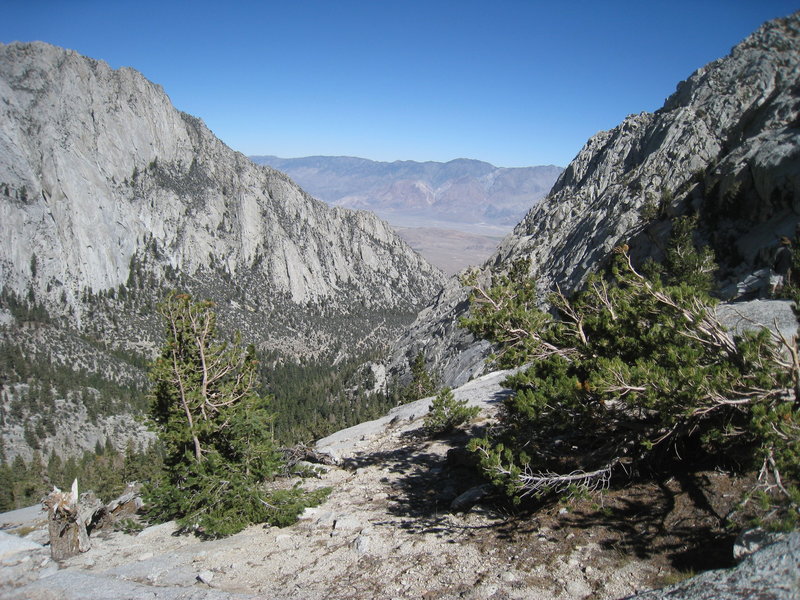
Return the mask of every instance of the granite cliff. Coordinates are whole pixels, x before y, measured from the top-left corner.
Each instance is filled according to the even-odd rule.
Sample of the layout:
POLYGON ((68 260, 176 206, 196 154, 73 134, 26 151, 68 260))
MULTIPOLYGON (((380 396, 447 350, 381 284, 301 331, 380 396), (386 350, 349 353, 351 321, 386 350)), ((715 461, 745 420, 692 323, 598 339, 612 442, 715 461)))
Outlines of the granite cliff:
MULTIPOLYGON (((440 286, 444 276, 411 250, 387 225, 372 214, 330 207, 310 197, 284 174, 256 164, 225 146, 199 119, 176 110, 162 89, 131 68, 111 69, 106 63, 42 43, 14 43, 0 46, 0 221, 0 269, 2 345, 7 356, 21 358, 37 368, 44 364, 123 385, 145 386, 141 365, 159 343, 161 327, 152 309, 168 289, 175 288, 218 302, 220 319, 228 330, 240 329, 246 342, 287 354, 357 353, 393 336, 440 286)), ((20 445, 29 387, 10 357, 4 364, 4 415, 17 403, 17 419, 4 427, 11 456, 20 445)), ((90 392, 88 382, 82 391, 54 390, 48 382, 41 393, 71 399, 90 392)))
MULTIPOLYGON (((698 239, 714 248, 721 268, 717 275, 724 295, 730 298, 757 294, 779 236, 792 236, 800 216, 800 12, 787 17, 768 22, 731 50, 730 54, 701 68, 684 81, 657 112, 632 115, 612 130, 601 132, 591 138, 559 178, 547 198, 532 208, 483 267, 483 278, 508 269, 516 259, 531 258, 531 273, 543 291, 559 286, 566 292, 577 289, 589 274, 603 265, 616 245, 628 243, 635 259, 661 258, 675 216, 697 213, 699 220, 698 239)), ((410 330, 405 333, 393 362, 394 373, 402 373, 409 357, 423 350, 433 371, 438 372, 444 384, 458 385, 483 369, 482 357, 488 352, 455 324, 467 308, 467 291, 453 281, 422 313, 410 330)))
POLYGON ((132 258, 154 246, 163 257, 153 267, 162 276, 168 267, 192 276, 216 263, 235 277, 255 266, 273 295, 284 295, 296 305, 340 297, 339 309, 346 312, 345 301, 362 301, 384 308, 413 307, 437 288, 439 274, 406 248, 384 223, 368 214, 329 208, 309 197, 282 173, 255 165, 219 141, 199 119, 175 110, 161 88, 131 69, 112 70, 107 64, 41 43, 4 45, 0 59, 0 72, 3 98, 0 176, 4 230, 0 281, 19 295, 33 288, 35 296, 55 308, 62 307, 61 298, 81 316, 80 293, 114 289, 129 281, 132 258))

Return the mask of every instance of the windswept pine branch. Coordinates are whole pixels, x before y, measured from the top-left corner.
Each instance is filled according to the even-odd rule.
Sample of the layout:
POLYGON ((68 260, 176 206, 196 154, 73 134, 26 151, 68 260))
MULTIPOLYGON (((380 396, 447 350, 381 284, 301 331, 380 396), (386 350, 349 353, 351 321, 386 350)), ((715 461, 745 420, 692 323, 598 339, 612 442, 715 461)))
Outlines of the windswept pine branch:
POLYGON ((679 219, 675 227, 679 238, 670 244, 668 265, 646 277, 635 268, 626 246, 617 247, 609 273, 590 277, 583 291, 568 299, 558 288, 549 298, 558 313, 558 319, 540 309, 535 283, 526 277, 499 276, 490 288, 474 286, 471 316, 463 322, 474 333, 496 343, 505 366, 528 365, 506 382, 517 392, 505 400, 501 423, 488 437, 470 442, 486 475, 516 498, 552 493, 565 494, 572 486, 603 490, 618 465, 631 465, 627 473, 655 472, 668 468, 673 461, 723 461, 734 455, 739 465, 762 463, 762 491, 780 496, 783 508, 774 513, 800 521, 800 366, 796 339, 763 329, 732 335, 718 318, 715 301, 707 294, 714 265, 708 251, 687 246, 692 238, 686 221, 679 219), (700 269, 689 285, 678 276, 700 269))

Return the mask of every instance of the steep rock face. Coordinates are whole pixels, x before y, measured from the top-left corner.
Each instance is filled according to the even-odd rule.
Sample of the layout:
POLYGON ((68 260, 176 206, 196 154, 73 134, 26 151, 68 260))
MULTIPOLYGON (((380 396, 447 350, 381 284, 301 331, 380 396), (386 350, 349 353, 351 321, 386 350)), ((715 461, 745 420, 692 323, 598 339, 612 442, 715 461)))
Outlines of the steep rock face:
POLYGON ((172 268, 192 275, 216 261, 233 276, 257 263, 273 293, 285 293, 297 304, 339 297, 348 288, 352 299, 390 308, 415 305, 436 289, 441 276, 411 251, 383 223, 369 214, 330 209, 301 192, 287 177, 271 169, 258 167, 222 144, 199 120, 175 110, 162 90, 131 69, 112 70, 108 65, 42 43, 4 45, 0 50, 0 85, 5 102, 0 107, 0 208, 5 234, 0 241, 0 281, 21 295, 30 289, 53 305, 65 293, 69 305, 78 310, 77 296, 85 289, 96 291, 116 288, 129 280, 131 258, 148 245, 156 245, 172 268))
POLYGON ((502 244, 489 264, 497 268, 523 256, 532 258, 534 274, 544 288, 575 288, 604 261, 613 247, 628 241, 640 255, 657 255, 669 231, 669 216, 699 211, 705 236, 715 247, 729 277, 737 277, 757 267, 760 250, 776 242, 776 235, 792 235, 800 212, 800 14, 768 23, 734 48, 729 56, 701 68, 680 85, 659 111, 630 116, 615 129, 593 136, 564 172, 545 201, 534 207, 502 244), (736 256, 731 256, 730 242, 736 245, 736 256))
POLYGON ((459 327, 458 320, 467 313, 469 306, 468 289, 462 286, 458 278, 453 276, 429 305, 421 311, 414 322, 403 333, 396 343, 388 367, 391 376, 405 385, 411 380, 410 366, 417 355, 422 352, 428 370, 438 385, 453 387, 462 385, 485 370, 485 360, 491 352, 491 345, 484 340, 478 340, 471 333, 459 327))
POLYGON ((142 430, 131 421, 103 429, 83 418, 101 406, 99 419, 141 409, 147 383, 143 368, 163 334, 153 308, 170 288, 215 301, 223 331, 241 330, 243 342, 286 355, 338 353, 353 357, 394 337, 445 280, 442 274, 409 248, 386 224, 371 214, 330 207, 310 197, 281 172, 256 165, 218 140, 199 119, 175 110, 162 89, 128 67, 113 71, 107 64, 42 43, 0 45, 0 290, 0 422, 0 444, 8 460, 25 451, 23 441, 37 436, 43 452, 65 450, 53 418, 87 434, 73 439, 73 449, 91 449, 97 436, 112 435, 118 448, 142 430), (128 383, 109 381, 124 372, 128 383), (124 399, 134 387, 136 399, 124 399))
MULTIPOLYGON (((718 276, 730 296, 743 289, 742 281, 752 272, 771 265, 771 256, 779 235, 792 236, 800 215, 800 12, 768 23, 734 48, 729 56, 704 66, 682 83, 659 111, 630 116, 616 128, 593 136, 557 181, 548 197, 531 209, 485 265, 486 274, 505 271, 516 259, 531 258, 531 272, 544 292, 559 286, 567 292, 577 289, 589 274, 602 266, 615 246, 628 242, 635 260, 661 259, 674 216, 695 213, 700 216, 700 237, 715 249, 721 268, 718 276)), ((441 322, 453 322, 466 308, 466 291, 452 284, 448 298, 438 297, 406 334, 392 364, 395 373, 402 372, 409 355, 424 350, 432 370, 440 372, 446 384, 459 385, 467 372, 480 371, 480 367, 452 369, 447 365, 470 340, 463 330, 442 331, 441 322)))

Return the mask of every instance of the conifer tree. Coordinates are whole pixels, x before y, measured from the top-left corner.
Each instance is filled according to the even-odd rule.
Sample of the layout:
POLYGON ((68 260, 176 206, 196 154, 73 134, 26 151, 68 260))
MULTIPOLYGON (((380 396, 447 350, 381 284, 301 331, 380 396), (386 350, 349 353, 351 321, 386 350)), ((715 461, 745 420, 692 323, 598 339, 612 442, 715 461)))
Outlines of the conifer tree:
POLYGON ((166 324, 166 342, 151 369, 153 383, 150 416, 164 449, 164 474, 148 491, 154 517, 170 519, 177 518, 183 527, 213 537, 235 533, 251 523, 292 518, 307 504, 321 498, 306 498, 300 489, 289 495, 270 493, 262 485, 275 477, 281 467, 281 457, 271 437, 271 416, 267 411, 267 400, 255 392, 257 365, 252 349, 240 349, 238 336, 233 344, 217 341, 216 318, 211 302, 194 302, 188 295, 172 293, 158 309, 166 324))
POLYGON ((410 364, 412 375, 412 379, 408 387, 404 391, 404 402, 409 402, 426 397, 434 393, 436 387, 432 377, 427 370, 425 364, 425 357, 423 353, 419 352, 410 364))
POLYGON ((480 408, 476 406, 468 406, 467 400, 456 400, 451 388, 447 387, 440 391, 432 401, 428 414, 424 417, 424 427, 433 436, 449 433, 458 427, 470 421, 480 413, 480 408))
POLYGON ((774 503, 770 514, 790 524, 800 520, 800 468, 800 402, 796 393, 799 369, 796 344, 764 330, 734 336, 717 320, 713 300, 707 295, 714 258, 705 250, 694 250, 686 221, 676 227, 666 268, 651 279, 635 271, 625 245, 617 249, 609 277, 592 276, 581 293, 570 299, 557 292, 550 297, 559 319, 537 307, 535 282, 517 273, 499 278, 489 290, 474 285, 470 317, 462 322, 474 332, 498 344, 503 366, 528 365, 506 382, 517 392, 505 401, 502 423, 490 436, 470 442, 488 476, 515 497, 607 487, 611 479, 663 468, 673 460, 695 460, 702 456, 721 465, 732 456, 760 471, 760 485, 774 503))

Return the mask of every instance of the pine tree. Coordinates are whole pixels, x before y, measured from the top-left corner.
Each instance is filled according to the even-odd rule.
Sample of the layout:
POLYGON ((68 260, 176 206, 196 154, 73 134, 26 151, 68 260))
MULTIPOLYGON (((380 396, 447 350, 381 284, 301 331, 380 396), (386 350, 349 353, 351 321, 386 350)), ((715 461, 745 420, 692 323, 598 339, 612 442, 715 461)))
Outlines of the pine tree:
POLYGON ((424 419, 424 426, 430 435, 436 435, 445 434, 470 421, 479 414, 480 410, 479 406, 468 406, 467 400, 456 400, 451 389, 448 387, 441 390, 433 400, 427 414, 424 419))
POLYGON ((412 378, 411 382, 404 392, 405 401, 409 402, 429 396, 435 392, 436 387, 432 377, 428 372, 425 365, 425 358, 423 353, 419 352, 410 364, 412 374, 412 378))
POLYGON ((11 466, 4 463, 0 463, 0 512, 4 512, 16 508, 14 501, 14 493, 15 477, 11 466))
MULTIPOLYGON (((471 315, 463 324, 499 345, 506 364, 529 365, 506 382, 517 392, 505 401, 502 423, 487 437, 470 441, 487 475, 515 497, 571 492, 576 486, 592 489, 609 485, 609 479, 668 468, 672 461, 710 461, 724 466, 734 461, 761 469, 761 483, 776 505, 770 516, 796 522, 800 503, 800 403, 796 396, 798 368, 788 362, 768 330, 733 336, 716 319, 714 301, 707 295, 713 259, 706 250, 691 249, 691 237, 682 221, 676 228, 672 255, 664 270, 651 279, 634 270, 626 246, 617 248, 609 277, 591 276, 582 292, 570 299, 559 293, 550 296, 559 320, 537 308, 534 281, 502 276, 488 291, 475 285, 471 315), (693 269, 696 277, 686 283, 693 269)), ((784 339, 783 343, 797 360, 796 347, 784 339)))
MULTIPOLYGON (((271 437, 271 416, 267 411, 267 400, 255 392, 257 365, 252 349, 240 350, 238 336, 234 344, 216 341, 216 318, 210 302, 194 302, 188 295, 172 293, 159 308, 167 329, 167 340, 151 371, 153 383, 150 416, 164 450, 164 475, 149 491, 153 517, 170 519, 177 518, 183 527, 213 537, 237 532, 251 523, 286 517, 262 484, 275 477, 282 465, 279 453, 271 437)), ((302 492, 297 491, 292 499, 301 505, 302 492)))

